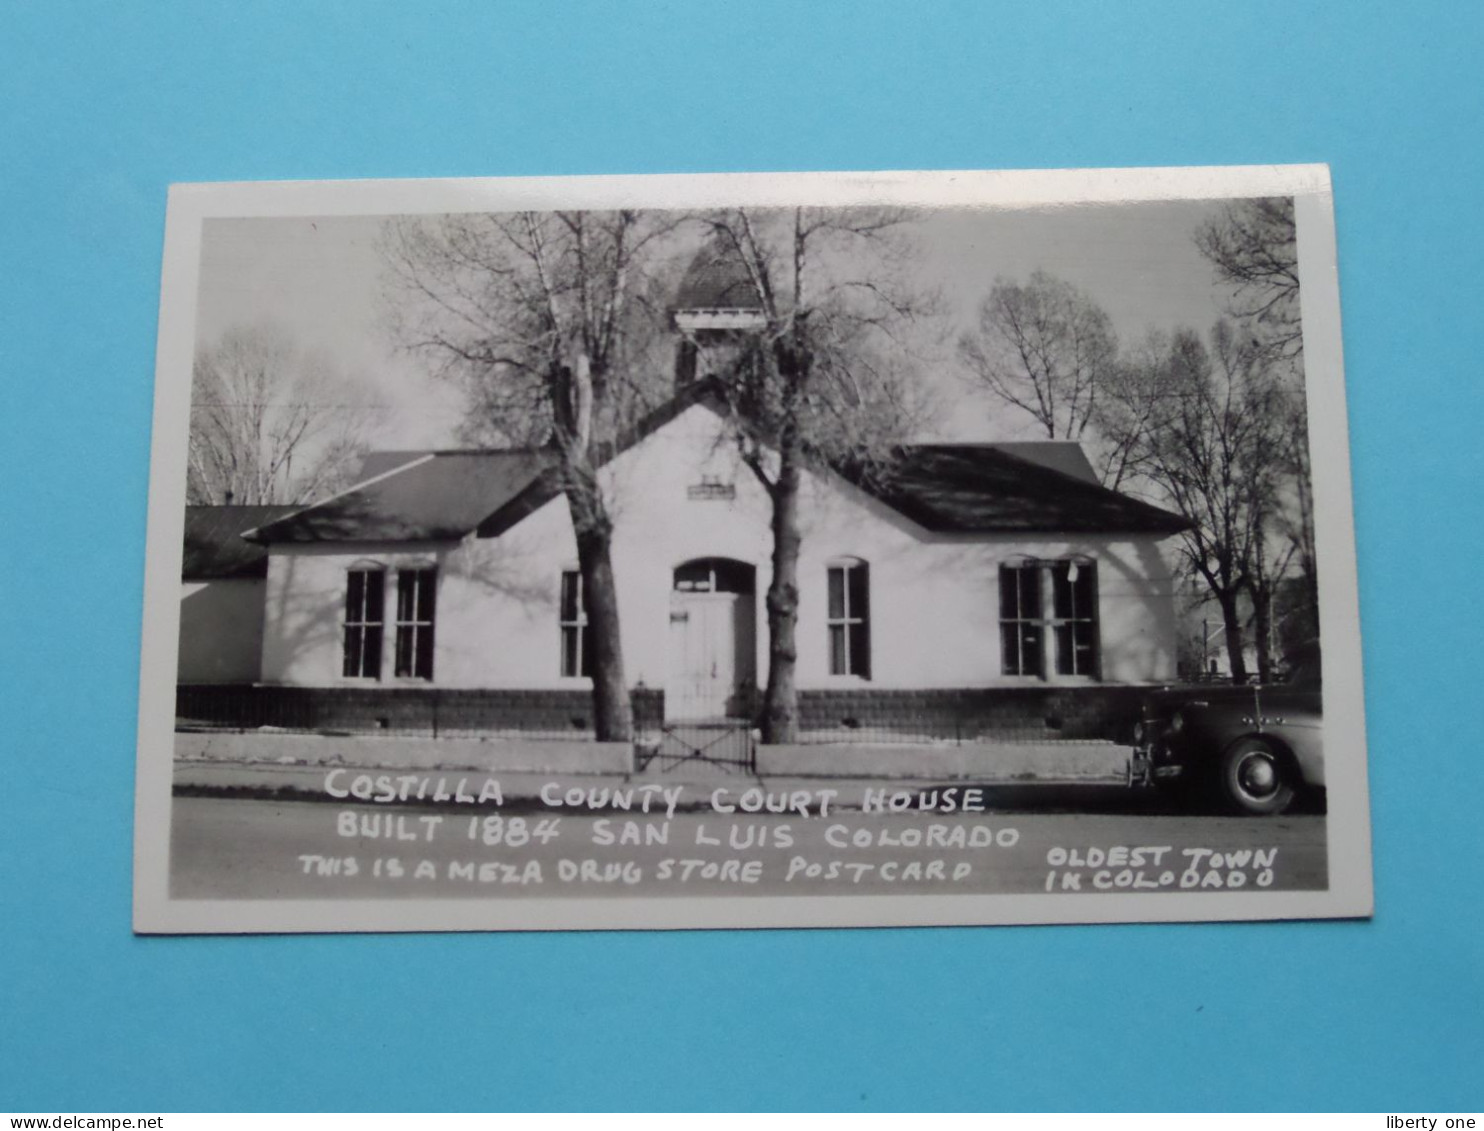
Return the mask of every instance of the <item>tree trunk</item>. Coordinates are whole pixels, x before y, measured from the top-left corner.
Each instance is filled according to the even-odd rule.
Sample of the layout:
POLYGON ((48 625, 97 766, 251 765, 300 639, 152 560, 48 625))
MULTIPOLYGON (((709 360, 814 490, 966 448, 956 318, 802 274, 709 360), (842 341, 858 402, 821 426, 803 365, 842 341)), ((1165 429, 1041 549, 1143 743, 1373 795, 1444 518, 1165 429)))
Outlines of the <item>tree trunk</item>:
POLYGON ((1270 586, 1254 587, 1252 593, 1254 608, 1254 631, 1259 678, 1264 684, 1273 681, 1272 617, 1273 594, 1270 586))
POLYGON ((1296 611, 1299 641, 1295 649, 1296 655, 1287 657, 1291 662, 1299 657, 1308 658, 1308 654, 1317 646, 1320 639, 1317 564, 1313 556, 1305 553, 1301 563, 1302 577, 1302 608, 1296 611))
POLYGON ((771 744, 796 742, 798 734, 798 712, 796 683, 798 594, 798 565, 801 542, 799 523, 799 498, 802 455, 797 437, 786 439, 780 446, 780 466, 772 491, 772 578, 766 599, 769 635, 769 667, 762 723, 763 741, 771 744))
POLYGON ((1243 633, 1236 591, 1226 590, 1216 595, 1223 619, 1225 640, 1233 683, 1246 683, 1247 672, 1243 650, 1243 633))
POLYGON ((593 377, 587 353, 578 353, 571 368, 554 359, 550 379, 563 460, 563 484, 576 539, 584 610, 587 626, 585 648, 593 686, 594 730, 597 741, 630 741, 632 737, 632 707, 624 673, 617 592, 611 556, 613 526, 591 457, 591 434, 593 410, 593 377))
POLYGON ((612 525, 593 472, 585 460, 571 471, 566 492, 576 537, 584 607, 587 623, 586 646, 592 674, 595 736, 598 741, 630 741, 632 737, 632 709, 623 666, 617 591, 611 557, 612 525))
POLYGON ((624 672, 620 639, 618 602, 610 551, 611 536, 589 532, 578 537, 578 555, 588 627, 587 646, 591 657, 595 736, 598 741, 630 741, 632 737, 632 709, 624 672))

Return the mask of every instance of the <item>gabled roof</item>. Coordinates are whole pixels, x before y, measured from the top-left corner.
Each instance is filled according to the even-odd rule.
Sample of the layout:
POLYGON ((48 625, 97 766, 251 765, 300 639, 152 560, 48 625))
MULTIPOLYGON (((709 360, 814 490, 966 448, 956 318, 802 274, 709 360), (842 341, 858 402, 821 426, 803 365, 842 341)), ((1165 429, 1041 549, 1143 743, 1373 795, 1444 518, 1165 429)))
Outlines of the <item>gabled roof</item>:
POLYGON ((192 505, 186 507, 183 546, 182 578, 186 581, 265 577, 267 570, 267 552, 264 546, 243 540, 242 533, 261 524, 271 522, 300 508, 286 505, 192 505))
POLYGON ((917 444, 902 446, 888 472, 875 475, 860 467, 839 467, 842 476, 931 532, 959 534, 1018 533, 1055 534, 1174 534, 1190 526, 1184 518, 1052 466, 1067 461, 1064 452, 1045 462, 1026 458, 1021 444, 917 444))
MULTIPOLYGON (((1079 444, 1059 441, 1039 443, 905 445, 887 477, 861 467, 839 466, 834 471, 929 531, 944 533, 1117 533, 1172 534, 1188 527, 1184 518, 1100 486, 1079 444)), ((456 540, 471 533, 495 538, 562 493, 553 453, 539 450, 462 450, 371 454, 362 467, 374 476, 322 503, 297 510, 248 532, 249 539, 263 543, 414 541, 456 540)), ((643 440, 698 403, 723 412, 713 382, 703 380, 687 387, 597 454, 600 466, 643 440)))
MULTIPOLYGON (((246 532, 252 541, 265 543, 456 540, 476 531, 480 537, 495 537, 562 492, 553 452, 537 449, 467 449, 419 451, 373 452, 363 458, 361 481, 337 495, 246 532)), ((613 442, 601 446, 596 461, 600 466, 643 440, 694 405, 716 399, 715 382, 704 380, 693 383, 653 410, 613 442)))
MULTIPOLYGON (((599 467, 638 444, 695 405, 704 404, 720 412, 721 400, 716 377, 707 377, 687 385, 668 400, 649 412, 614 440, 599 446, 595 461, 599 467)), ((525 488, 482 521, 476 529, 480 538, 496 537, 561 493, 561 483, 555 467, 550 464, 533 477, 525 488)))
POLYGON ((397 459, 368 458, 367 469, 390 465, 389 469, 329 499, 265 524, 249 534, 253 540, 266 543, 398 541, 442 541, 462 538, 526 489, 550 463, 550 455, 532 450, 459 450, 395 453, 397 459))

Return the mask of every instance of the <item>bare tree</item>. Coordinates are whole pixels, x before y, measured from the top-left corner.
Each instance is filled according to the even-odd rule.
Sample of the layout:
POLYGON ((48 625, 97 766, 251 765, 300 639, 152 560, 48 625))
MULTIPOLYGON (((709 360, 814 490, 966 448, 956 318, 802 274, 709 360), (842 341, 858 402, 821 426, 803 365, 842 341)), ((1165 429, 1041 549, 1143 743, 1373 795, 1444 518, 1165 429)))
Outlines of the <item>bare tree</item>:
POLYGON ((1252 198, 1231 203, 1195 232, 1197 250, 1214 266, 1217 280, 1233 289, 1228 311, 1250 341, 1286 370, 1284 427, 1276 437, 1271 459, 1283 501, 1274 526, 1285 541, 1274 553, 1285 569, 1268 583, 1257 581, 1252 595, 1261 638, 1272 639, 1273 607, 1290 562, 1297 561, 1299 590, 1289 604, 1286 639, 1292 650, 1310 652, 1318 639, 1318 588, 1311 479, 1303 385, 1303 352, 1300 281, 1293 199, 1286 198, 1252 198))
POLYGON ((1302 390, 1280 381, 1274 384, 1271 400, 1273 420, 1261 466, 1253 472, 1266 491, 1258 497, 1260 537, 1255 540, 1246 587, 1252 603, 1252 623, 1260 674, 1265 681, 1273 676, 1280 656, 1291 662, 1300 656, 1312 656, 1318 641, 1318 599, 1313 520, 1313 503, 1308 456, 1306 415, 1302 390))
POLYGON ((1023 284, 998 279, 979 307, 977 325, 960 339, 960 356, 974 380, 998 399, 1031 415, 1049 438, 1080 440, 1095 417, 1100 387, 1106 382, 1117 361, 1117 340, 1108 315, 1085 294, 1066 282, 1038 270, 1023 284))
POLYGON ((798 507, 805 470, 848 466, 857 474, 882 474, 890 463, 893 446, 907 436, 924 405, 907 363, 904 326, 930 313, 931 297, 909 293, 902 268, 909 250, 903 237, 907 213, 890 209, 796 209, 790 210, 725 210, 703 217, 710 234, 709 253, 734 266, 756 323, 740 334, 741 348, 722 377, 742 458, 771 499, 772 577, 766 599, 769 639, 769 667, 762 718, 765 742, 792 742, 797 736, 796 635, 799 602, 798 563, 804 534, 798 507))
MULTIPOLYGON (((1289 422, 1290 404, 1268 353, 1224 320, 1213 327, 1209 351, 1194 333, 1182 330, 1170 338, 1168 352, 1147 351, 1141 365, 1130 365, 1109 399, 1129 402, 1121 412, 1104 415, 1105 427, 1129 429, 1110 438, 1127 449, 1141 476, 1193 523, 1182 536, 1181 554, 1190 573, 1201 580, 1221 612, 1231 673, 1239 681, 1247 675, 1242 597, 1249 594, 1255 610, 1270 609, 1272 588, 1288 567, 1282 551, 1274 559, 1272 537, 1275 520, 1282 507, 1272 456, 1289 422)), ((1260 674, 1271 675, 1270 627, 1259 610, 1255 637, 1260 674)))
POLYGON ((1195 234, 1197 250, 1214 266, 1219 280, 1233 288, 1234 296, 1228 314, 1246 325, 1258 340, 1277 356, 1290 361, 1300 357, 1303 349, 1296 231, 1292 197, 1244 199, 1225 206, 1220 215, 1204 223, 1195 234))
POLYGON ((1171 336, 1151 329, 1141 341, 1120 356, 1116 364, 1110 367, 1103 381, 1103 392, 1096 402, 1092 425, 1102 484, 1113 489, 1149 481, 1151 468, 1152 447, 1147 440, 1151 431, 1161 419, 1175 390, 1174 351, 1171 336))
POLYGON ((380 246, 390 270, 393 330, 404 346, 433 359, 442 374, 458 382, 470 396, 472 434, 548 451, 556 486, 565 494, 576 540, 592 670, 595 729, 600 740, 627 740, 632 734, 632 711, 624 673, 617 596, 611 554, 614 519, 597 475, 606 447, 668 388, 660 383, 664 369, 651 360, 663 303, 656 300, 655 248, 672 226, 663 214, 625 211, 453 215, 394 219, 385 226, 380 246))
POLYGON ((356 469, 382 414, 366 397, 363 388, 339 374, 326 360, 300 350, 282 330, 265 325, 229 329, 215 344, 198 350, 194 363, 188 455, 187 493, 189 502, 254 504, 307 502, 343 487, 356 469))

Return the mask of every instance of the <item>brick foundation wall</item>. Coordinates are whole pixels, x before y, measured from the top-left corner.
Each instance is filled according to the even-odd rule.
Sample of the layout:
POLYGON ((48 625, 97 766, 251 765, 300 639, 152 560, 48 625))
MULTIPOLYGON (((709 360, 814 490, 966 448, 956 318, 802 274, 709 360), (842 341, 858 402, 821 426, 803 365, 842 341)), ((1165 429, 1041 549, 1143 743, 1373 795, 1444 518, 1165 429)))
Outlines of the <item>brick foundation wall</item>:
MULTIPOLYGON (((576 738, 592 732, 592 696, 588 690, 516 690, 352 687, 316 688, 236 685, 178 685, 176 715, 181 722, 246 729, 268 726, 292 730, 329 730, 423 734, 460 733, 484 731, 569 732, 576 738)), ((635 722, 663 717, 663 692, 648 689, 634 691, 635 722)))
MULTIPOLYGON (((592 733, 592 702, 589 690, 520 690, 357 687, 315 688, 238 685, 182 685, 177 688, 177 716, 182 722, 245 729, 329 730, 428 734, 500 731, 592 733)), ((800 731, 843 737, 856 732, 863 741, 901 739, 1048 738, 1129 740, 1146 688, 1092 686, 921 690, 911 691, 871 688, 800 691, 800 731)), ((638 687, 632 693, 636 731, 653 731, 664 718, 664 690, 638 687)))
POLYGON ((875 734, 964 739, 1001 737, 1128 740, 1138 719, 1145 688, 1121 686, 898 690, 882 689, 814 690, 800 691, 800 725, 803 732, 858 730, 865 738, 875 734))

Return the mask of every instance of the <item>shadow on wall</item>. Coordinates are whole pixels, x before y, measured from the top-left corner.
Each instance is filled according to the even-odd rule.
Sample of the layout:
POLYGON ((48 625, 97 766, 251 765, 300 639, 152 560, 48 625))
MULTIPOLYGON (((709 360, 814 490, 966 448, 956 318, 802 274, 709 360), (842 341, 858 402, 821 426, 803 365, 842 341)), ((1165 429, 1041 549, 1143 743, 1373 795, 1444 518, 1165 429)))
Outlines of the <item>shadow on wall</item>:
POLYGON ((1102 633, 1104 665, 1119 672, 1123 681, 1170 681, 1176 677, 1176 652, 1177 630, 1173 574, 1166 559, 1153 541, 1141 540, 1132 544, 1135 552, 1132 562, 1117 554, 1099 558, 1100 605, 1107 606, 1109 596, 1119 592, 1111 583, 1115 577, 1125 585, 1123 592, 1138 600, 1139 624, 1113 635, 1102 633))
MULTIPOLYGON (((556 625, 560 569, 552 565, 552 555, 508 535, 495 539, 475 539, 418 550, 417 545, 357 548, 352 545, 318 548, 311 552, 274 555, 267 597, 261 668, 254 676, 264 682, 308 686, 335 686, 342 680, 343 636, 347 572, 358 567, 388 570, 389 579, 384 594, 384 650, 393 647, 396 593, 393 575, 397 568, 436 564, 439 574, 435 668, 450 673, 476 673, 476 683, 484 648, 517 620, 529 626, 556 625)), ((390 659, 384 651, 383 671, 390 659)))
MULTIPOLYGON (((269 595, 265 607, 264 647, 260 680, 270 683, 330 684, 340 677, 342 658, 342 620, 345 598, 344 588, 334 594, 321 587, 328 570, 312 556, 285 555, 278 557, 270 571, 269 595)), ((343 578, 343 570, 334 572, 343 578)))
POLYGON ((1000 681, 999 652, 1000 599, 998 565, 1020 555, 1081 558, 1094 562, 1097 568, 1099 665, 1101 681, 1113 683, 1151 683, 1174 678, 1176 633, 1173 583, 1167 563, 1154 541, 1143 539, 1099 543, 1001 538, 991 543, 943 538, 931 541, 931 554, 924 556, 916 545, 874 550, 874 564, 891 566, 898 577, 915 578, 914 592, 931 593, 942 588, 943 578, 957 578, 956 590, 972 603, 957 616, 952 632, 969 625, 990 637, 979 654, 982 664, 964 673, 969 682, 1000 681))
MULTIPOLYGON (((513 640, 524 642, 515 649, 522 657, 515 665, 530 668, 545 662, 528 653, 545 639, 553 674, 557 663, 560 572, 549 549, 544 554, 511 531, 493 539, 474 539, 440 553, 439 621, 442 626, 437 639, 435 668, 440 682, 447 686, 510 686, 512 661, 497 653, 513 640)), ((575 566, 575 546, 570 566, 575 566)))
MULTIPOLYGON (((472 540, 440 555, 440 564, 446 568, 448 575, 464 579, 475 590, 485 595, 501 597, 529 610, 532 617, 552 616, 556 608, 559 578, 545 576, 540 555, 533 548, 522 544, 508 534, 498 538, 472 540)), ((575 565, 575 543, 570 551, 575 565)))

